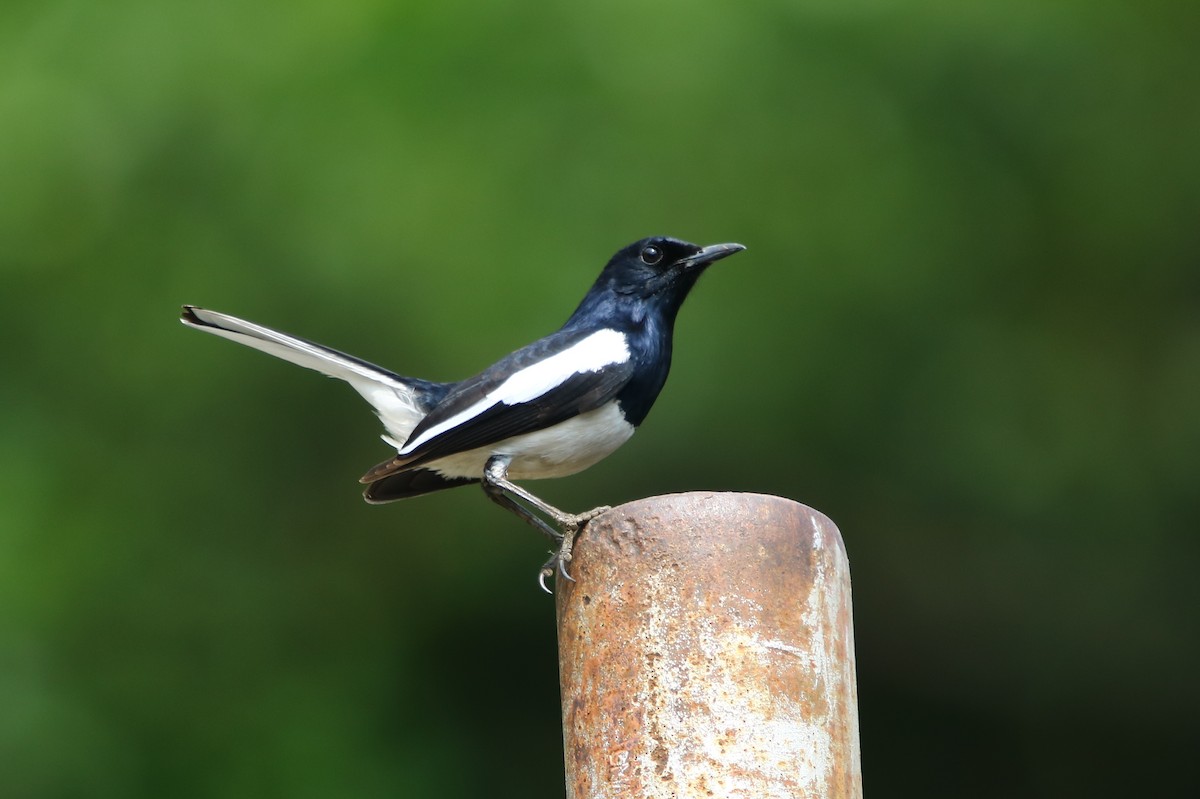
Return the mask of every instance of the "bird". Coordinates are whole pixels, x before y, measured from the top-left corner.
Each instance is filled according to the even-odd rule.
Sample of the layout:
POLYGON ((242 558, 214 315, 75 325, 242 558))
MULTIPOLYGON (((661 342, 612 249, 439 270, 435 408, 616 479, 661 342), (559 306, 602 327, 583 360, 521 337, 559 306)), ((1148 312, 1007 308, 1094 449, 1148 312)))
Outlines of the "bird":
POLYGON ((576 534, 586 523, 612 508, 602 506, 577 514, 561 511, 514 481, 570 476, 595 464, 623 445, 644 421, 666 381, 671 364, 674 324, 681 305, 709 266, 746 248, 737 242, 702 246, 667 236, 651 236, 617 250, 562 328, 505 356, 481 372, 458 382, 439 382, 405 376, 334 349, 233 316, 184 304, 180 322, 349 383, 375 411, 384 426, 383 440, 396 452, 360 477, 367 503, 382 504, 478 482, 490 499, 545 535, 557 549, 538 572, 538 584, 549 592, 544 580, 556 574, 571 581, 568 567, 576 534))

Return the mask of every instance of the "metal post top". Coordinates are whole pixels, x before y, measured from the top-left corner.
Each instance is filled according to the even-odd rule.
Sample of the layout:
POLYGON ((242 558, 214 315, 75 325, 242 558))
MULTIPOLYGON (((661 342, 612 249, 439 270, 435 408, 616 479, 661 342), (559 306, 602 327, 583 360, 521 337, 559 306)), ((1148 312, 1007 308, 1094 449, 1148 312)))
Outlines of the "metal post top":
POLYGON ((787 566, 794 559, 810 560, 813 552, 826 552, 840 560, 846 560, 846 549, 838 527, 823 513, 793 500, 773 495, 741 492, 694 491, 643 498, 616 507, 590 522, 578 538, 577 559, 586 564, 588 548, 615 547, 619 550, 631 549, 679 558, 708 560, 720 554, 726 560, 738 560, 742 548, 752 548, 755 553, 743 553, 748 564, 759 561, 763 556, 774 555, 777 565, 787 566))

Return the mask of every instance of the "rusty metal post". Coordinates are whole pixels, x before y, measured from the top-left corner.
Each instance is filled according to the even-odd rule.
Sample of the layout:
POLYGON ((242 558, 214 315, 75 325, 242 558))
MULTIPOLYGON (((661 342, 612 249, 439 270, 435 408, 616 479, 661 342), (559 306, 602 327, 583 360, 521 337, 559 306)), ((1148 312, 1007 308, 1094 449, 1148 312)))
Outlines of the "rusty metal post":
POLYGON ((568 799, 712 799, 745 799, 862 797, 849 568, 840 532, 825 515, 790 500, 765 495, 700 492, 650 498, 621 506, 590 522, 580 537, 570 569, 577 582, 559 580, 556 585, 560 670, 568 799))

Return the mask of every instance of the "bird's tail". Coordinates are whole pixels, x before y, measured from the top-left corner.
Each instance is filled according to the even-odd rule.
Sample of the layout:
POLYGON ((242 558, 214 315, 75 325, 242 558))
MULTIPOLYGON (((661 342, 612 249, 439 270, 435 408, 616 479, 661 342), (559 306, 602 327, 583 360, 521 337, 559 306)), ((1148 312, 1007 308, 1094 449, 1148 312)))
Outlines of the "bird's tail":
POLYGON ((402 376, 345 353, 232 316, 185 304, 181 317, 182 324, 246 345, 295 364, 347 382, 366 399, 380 417, 388 433, 385 439, 399 448, 417 424, 449 389, 450 384, 438 383, 402 376))

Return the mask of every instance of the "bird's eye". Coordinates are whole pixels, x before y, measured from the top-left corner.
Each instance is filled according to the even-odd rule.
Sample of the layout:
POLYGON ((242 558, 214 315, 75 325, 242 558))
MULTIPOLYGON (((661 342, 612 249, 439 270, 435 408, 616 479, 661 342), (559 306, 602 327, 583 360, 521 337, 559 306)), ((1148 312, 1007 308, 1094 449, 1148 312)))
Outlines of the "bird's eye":
POLYGON ((641 250, 640 257, 643 262, 649 265, 657 264, 662 259, 663 255, 662 251, 657 247, 652 245, 648 245, 641 250))

